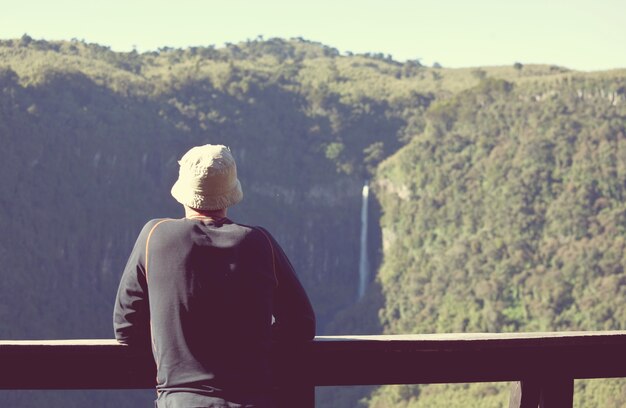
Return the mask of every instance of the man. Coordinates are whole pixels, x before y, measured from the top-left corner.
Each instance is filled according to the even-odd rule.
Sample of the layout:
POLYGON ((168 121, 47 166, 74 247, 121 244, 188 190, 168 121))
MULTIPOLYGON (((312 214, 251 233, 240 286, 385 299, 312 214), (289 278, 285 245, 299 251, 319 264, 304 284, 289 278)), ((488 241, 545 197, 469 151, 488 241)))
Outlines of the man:
POLYGON ((117 340, 130 346, 151 348, 157 365, 157 408, 221 407, 273 407, 269 352, 271 340, 302 341, 313 339, 315 332, 315 316, 308 298, 283 250, 269 232, 262 228, 237 224, 227 218, 227 208, 239 202, 243 196, 234 159, 227 147, 220 145, 206 145, 192 148, 181 158, 179 176, 171 191, 174 198, 185 207, 185 219, 153 219, 144 226, 133 249, 121 279, 114 310, 114 327, 117 340))

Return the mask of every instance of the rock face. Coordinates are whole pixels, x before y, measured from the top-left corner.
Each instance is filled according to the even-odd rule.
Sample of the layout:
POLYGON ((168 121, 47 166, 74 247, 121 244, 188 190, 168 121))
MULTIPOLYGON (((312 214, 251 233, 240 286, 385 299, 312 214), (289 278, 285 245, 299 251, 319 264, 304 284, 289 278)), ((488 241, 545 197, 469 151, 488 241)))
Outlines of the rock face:
MULTIPOLYGON (((181 131, 153 113, 144 104, 109 94, 115 102, 95 98, 83 109, 73 110, 46 95, 55 93, 55 86, 63 87, 66 94, 74 97, 73 83, 69 77, 66 82, 27 89, 13 82, 14 94, 2 118, 2 151, 0 158, 3 176, 1 262, 4 270, 2 292, 5 306, 26 303, 31 307, 11 312, 10 323, 2 326, 0 337, 111 337, 110 308, 125 260, 143 223, 153 217, 182 217, 182 210, 170 195, 169 190, 177 175, 177 159, 191 146, 210 142, 228 144, 237 157, 245 199, 229 213, 235 221, 266 226, 284 246, 312 297, 323 324, 338 310, 353 300, 358 280, 358 260, 360 181, 354 177, 337 174, 332 163, 322 156, 312 157, 302 144, 274 139, 275 128, 259 126, 255 129, 259 139, 250 141, 251 135, 214 136, 215 131, 192 133, 181 131), (113 117, 105 117, 111 102, 128 106, 113 117), (38 100, 38 115, 34 116, 23 109, 31 98, 38 100), (46 320, 34 324, 32 313, 46 320), (56 120, 63 115, 68 121, 56 120), (302 163, 307 155, 310 163, 302 163)), ((256 123, 244 123, 244 127, 254 128, 256 123)), ((305 130, 295 128, 296 134, 305 130)))
MULTIPOLYGON (((151 101, 130 99, 88 81, 80 84, 71 76, 63 80, 46 82, 32 87, 23 86, 16 77, 3 80, 0 104, 0 173, 3 179, 0 200, 0 259, 2 282, 0 289, 0 338, 112 338, 111 310, 118 282, 127 257, 144 222, 155 217, 183 217, 182 209, 168 193, 177 175, 177 161, 190 146, 207 143, 226 143, 236 155, 245 199, 228 214, 238 222, 265 226, 273 233, 291 259, 316 308, 321 333, 337 313, 354 302, 358 279, 361 177, 336 172, 336 165, 318 152, 312 151, 306 137, 310 121, 295 111, 302 107, 293 106, 294 112, 285 113, 287 106, 266 104, 257 112, 250 111, 232 128, 215 124, 205 131, 187 130, 157 114, 168 105, 157 98, 151 101), (291 122, 262 123, 277 112, 292 116, 291 122), (92 95, 87 103, 75 105, 66 102, 80 98, 79 94, 92 95), (27 108, 37 101, 36 114, 27 108)), ((0 399, 18 407, 25 401, 36 407, 51 401, 60 406, 112 406, 141 406, 153 399, 153 393, 79 393, 67 398, 59 392, 29 394, 4 392, 0 399)))
MULTIPOLYGON (((578 81, 552 84, 552 90, 543 90, 546 98, 534 99, 526 97, 537 92, 531 87, 515 87, 493 80, 431 107, 425 131, 379 166, 375 183, 384 213, 382 220, 384 259, 378 276, 386 303, 381 314, 387 333, 568 331, 573 330, 620 330, 625 327, 626 257, 625 233, 626 107, 600 98, 581 99, 578 81)), ((508 402, 508 390, 498 385, 487 393, 483 385, 434 387, 428 386, 408 386, 401 394, 389 387, 380 388, 370 402, 372 407, 403 406, 411 407, 500 406, 508 402)), ((623 379, 589 383, 577 382, 576 396, 579 406, 625 406, 626 396, 623 379)), ((601 80, 585 82, 587 89, 622 86, 624 77, 603 85, 601 80)))
MULTIPOLYGON (((133 70, 124 65, 135 57, 101 50, 95 46, 77 44, 79 56, 62 51, 67 44, 33 42, 26 45, 0 43, 0 171, 2 175, 0 256, 3 284, 0 288, 0 338, 75 338, 112 337, 111 308, 122 269, 139 231, 149 218, 183 216, 182 210, 168 192, 177 176, 177 160, 192 146, 207 143, 224 143, 231 148, 237 160, 245 199, 228 213, 234 221, 266 226, 285 248, 310 295, 319 319, 320 335, 338 312, 353 304, 359 283, 359 239, 363 149, 377 140, 388 138, 392 146, 403 121, 394 120, 382 101, 366 100, 367 107, 340 101, 332 91, 312 93, 292 84, 302 80, 294 76, 290 80, 250 68, 238 68, 241 61, 231 60, 227 75, 219 70, 226 64, 218 58, 204 62, 212 65, 204 71, 170 73, 168 78, 135 73, 155 65, 151 55, 144 55, 133 70), (330 160, 326 147, 330 144, 341 145, 341 153, 330 160)), ((378 257, 374 238, 372 262, 378 257)), ((376 213, 372 212, 370 223, 376 226, 376 213)), ((184 56, 178 61, 184 66, 187 62, 184 56)))

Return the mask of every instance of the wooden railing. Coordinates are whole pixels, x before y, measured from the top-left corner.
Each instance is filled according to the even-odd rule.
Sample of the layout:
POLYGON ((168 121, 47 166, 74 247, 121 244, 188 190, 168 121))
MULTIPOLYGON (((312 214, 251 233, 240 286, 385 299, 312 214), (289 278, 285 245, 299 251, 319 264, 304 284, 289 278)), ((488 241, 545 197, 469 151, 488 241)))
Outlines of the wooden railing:
MULTIPOLYGON (((447 383, 501 381, 513 381, 510 407, 572 407, 574 379, 626 377, 626 331, 606 332, 565 332, 543 333, 406 335, 384 336, 322 336, 309 343, 291 347, 276 347, 273 356, 277 373, 276 382, 285 406, 306 408, 314 406, 314 387, 334 385, 447 383)), ((0 341, 0 389, 112 389, 153 388, 155 381, 154 364, 150 355, 136 353, 112 340, 59 340, 19 341, 0 341)))

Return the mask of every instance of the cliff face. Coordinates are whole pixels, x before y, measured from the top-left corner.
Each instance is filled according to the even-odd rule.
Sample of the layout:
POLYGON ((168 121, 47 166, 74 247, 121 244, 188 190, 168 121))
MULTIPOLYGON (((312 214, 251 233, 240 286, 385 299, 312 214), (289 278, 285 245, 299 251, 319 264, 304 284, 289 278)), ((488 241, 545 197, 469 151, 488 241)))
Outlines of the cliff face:
MULTIPOLYGON (((379 166, 376 185, 383 212, 382 223, 384 259, 379 275, 385 301, 382 317, 388 333, 548 331, 623 329, 626 325, 625 301, 626 285, 625 217, 626 139, 626 102, 611 96, 623 90, 624 76, 608 80, 603 78, 557 81, 546 89, 537 84, 523 87, 491 79, 448 100, 434 104, 428 112, 426 130, 379 166)), ((371 406, 449 407, 451 394, 458 406, 472 406, 479 400, 491 407, 508 401, 507 387, 487 387, 475 385, 464 392, 461 387, 407 387, 402 398, 390 387, 379 390, 371 406)), ((577 382, 577 401, 583 406, 623 406, 626 400, 622 381, 577 382)))
MULTIPOLYGON (((155 217, 183 217, 182 209, 168 193, 177 175, 177 160, 191 146, 207 143, 229 144, 237 159, 245 200, 231 210, 229 216, 239 222, 265 226, 273 233, 290 257, 318 313, 320 333, 337 313, 356 301, 358 279, 358 243, 362 174, 337 172, 337 164, 327 158, 320 139, 331 133, 328 116, 307 114, 310 103, 293 91, 270 85, 257 93, 256 101, 216 90, 209 81, 199 80, 190 88, 146 96, 134 87, 123 93, 99 83, 84 73, 46 73, 39 82, 28 84, 12 70, 5 69, 0 79, 0 171, 3 180, 0 198, 0 259, 2 283, 0 287, 0 338, 109 338, 113 335, 111 320, 112 306, 123 265, 144 222, 155 217)), ((153 393, 19 393, 3 392, 0 399, 11 405, 43 405, 50 402, 62 406, 136 406, 149 403, 153 393)))
MULTIPOLYGON (((373 99, 362 93, 357 104, 349 101, 332 89, 310 85, 314 75, 306 73, 306 55, 300 57, 297 68, 284 72, 284 65, 274 59, 258 66, 247 65, 254 56, 238 57, 227 50, 201 56, 175 51, 152 55, 116 54, 94 45, 38 42, 24 44, 9 41, 0 45, 0 171, 2 175, 0 261, 4 283, 0 289, 0 338, 111 337, 111 307, 121 272, 138 232, 149 218, 183 216, 182 209, 168 193, 177 175, 177 161, 189 147, 206 143, 222 143, 230 146, 237 160, 245 199, 228 214, 239 222, 266 226, 277 238, 292 260, 318 312, 320 333, 339 311, 353 304, 357 296, 361 189, 368 168, 385 155, 385 146, 398 145, 397 135, 405 122, 399 109, 395 113, 384 98, 373 99)), ((313 53, 320 60, 321 81, 325 81, 331 58, 313 53)), ((321 47, 301 44, 315 51, 321 47)))

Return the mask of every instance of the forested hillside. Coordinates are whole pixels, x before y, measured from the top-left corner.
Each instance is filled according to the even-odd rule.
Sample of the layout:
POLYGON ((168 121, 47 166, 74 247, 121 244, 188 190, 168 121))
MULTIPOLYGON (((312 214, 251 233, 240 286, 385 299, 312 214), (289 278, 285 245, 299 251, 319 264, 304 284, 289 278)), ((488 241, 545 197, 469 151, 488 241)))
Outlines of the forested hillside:
MULTIPOLYGON (((0 43, 0 171, 2 175, 0 259, 2 282, 0 289, 0 338, 99 338, 112 336, 111 317, 112 304, 124 262, 143 223, 152 217, 182 217, 182 209, 168 193, 177 175, 177 159, 191 146, 210 142, 229 144, 238 162, 245 200, 231 210, 231 217, 240 222, 264 225, 281 241, 310 295, 319 319, 319 334, 326 333, 338 313, 349 314, 357 298, 361 187, 379 161, 402 145, 407 127, 420 127, 408 121, 426 109, 435 96, 402 87, 396 72, 403 67, 394 62, 363 56, 348 61, 331 48, 301 40, 257 41, 218 49, 208 48, 120 54, 90 43, 38 41, 25 37, 0 43)), ((85 406, 86 397, 32 393, 30 405, 85 406)), ((362 313, 348 318, 353 331, 379 330, 376 309, 368 316, 362 313)), ((371 264, 379 261, 380 233, 371 237, 371 264)), ((97 406, 114 404, 107 393, 91 393, 97 406)), ((115 406, 137 406, 137 402, 127 397, 116 399, 115 406)), ((8 405, 24 405, 23 397, 10 392, 8 405)), ((371 225, 377 225, 377 214, 372 212, 371 225)))
MULTIPOLYGON (((97 45, 35 41, 25 37, 18 41, 5 41, 0 49, 2 95, 0 125, 2 141, 3 218, 2 264, 10 281, 3 286, 13 305, 22 299, 33 308, 45 307, 39 312, 57 316, 55 324, 38 325, 25 318, 2 327, 2 337, 99 336, 110 335, 108 324, 95 332, 86 319, 94 309, 75 308, 57 293, 72 292, 73 299, 93 304, 92 290, 102 294, 93 307, 103 307, 109 315, 111 289, 116 285, 123 262, 141 225, 152 216, 183 216, 168 191, 177 174, 176 160, 191 146, 209 142, 229 144, 238 161, 246 199, 233 210, 233 219, 266 225, 283 241, 313 299, 323 327, 356 298, 360 193, 362 182, 380 160, 400 146, 408 118, 427 107, 433 96, 396 95, 383 89, 358 88, 363 82, 339 77, 332 49, 304 42, 259 42, 221 49, 164 50, 145 54, 117 54, 97 45), (61 292, 33 290, 38 287, 57 289, 61 292), (84 318, 86 326, 75 322, 84 318)), ((372 78, 384 80, 389 74, 375 67, 388 68, 389 63, 371 60, 372 78)))
MULTIPOLYGON (((36 41, 26 35, 20 39, 0 41, 0 278, 0 338, 111 338, 111 307, 123 264, 144 221, 156 217, 182 217, 182 211, 168 193, 177 173, 176 160, 191 146, 204 143, 229 144, 238 162, 245 200, 230 212, 234 220, 267 226, 284 246, 311 297, 319 318, 320 334, 338 333, 548 330, 621 328, 626 324, 623 305, 623 231, 626 221, 622 199, 626 166, 625 139, 626 71, 585 74, 554 66, 516 66, 467 69, 426 68, 416 61, 401 63, 381 54, 342 55, 333 48, 303 40, 260 39, 226 46, 120 53, 92 43, 36 41), (370 213, 370 225, 383 225, 369 238, 371 266, 383 266, 365 298, 357 302, 361 185, 372 177, 379 202, 370 213)), ((504 397, 497 386, 486 385, 463 392, 464 386, 383 388, 370 398, 370 406, 433 406, 444 398, 464 406, 496 406, 504 397)), ((0 397, 8 406, 133 407, 150 401, 153 393, 4 393, 0 397)), ((320 407, 352 407, 364 390, 320 393, 320 407)), ((613 393, 622 402, 625 393, 606 391, 617 383, 604 383, 579 397, 600 401, 580 406, 614 406, 602 399, 613 393)))
MULTIPOLYGON (((378 168, 376 183, 384 214, 382 218, 384 260, 379 276, 385 300, 382 321, 388 333, 481 332, 626 329, 626 243, 626 102, 624 98, 626 78, 625 74, 588 78, 573 77, 522 86, 501 80, 484 79, 478 86, 430 106, 425 130, 378 168)), ((494 386, 469 387, 406 387, 401 391, 389 389, 375 397, 372 406, 441 407, 470 406, 478 394, 496 406, 503 406, 509 399, 494 386)), ((621 380, 580 384, 576 395, 579 406, 626 407, 626 384, 621 380)))

